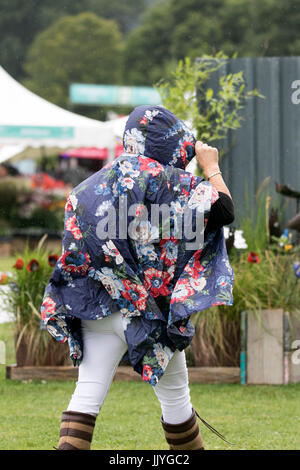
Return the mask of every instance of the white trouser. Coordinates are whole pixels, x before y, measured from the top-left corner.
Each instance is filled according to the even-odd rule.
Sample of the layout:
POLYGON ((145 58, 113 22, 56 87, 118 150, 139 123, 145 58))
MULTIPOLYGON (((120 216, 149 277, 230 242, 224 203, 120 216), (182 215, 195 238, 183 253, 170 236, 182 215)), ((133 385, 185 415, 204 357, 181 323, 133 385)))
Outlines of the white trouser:
MULTIPOLYGON (((86 413, 97 416, 103 404, 119 363, 127 349, 127 345, 123 329, 121 314, 118 312, 100 320, 82 320, 82 328, 84 347, 83 361, 79 367, 79 373, 75 391, 68 406, 68 410, 86 413)), ((188 376, 184 351, 176 351, 169 362, 164 374, 153 388, 160 402, 164 421, 171 424, 181 423, 189 419, 192 413, 192 408, 188 383, 188 376)))

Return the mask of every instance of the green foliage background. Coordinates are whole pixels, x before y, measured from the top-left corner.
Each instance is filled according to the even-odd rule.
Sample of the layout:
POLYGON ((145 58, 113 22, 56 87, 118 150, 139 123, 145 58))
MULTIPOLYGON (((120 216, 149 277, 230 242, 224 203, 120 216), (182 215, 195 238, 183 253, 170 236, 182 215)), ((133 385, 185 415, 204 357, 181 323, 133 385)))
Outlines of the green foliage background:
POLYGON ((300 41, 297 27, 300 23, 300 0, 222 0, 164 0, 158 2, 146 12, 143 22, 128 36, 125 49, 125 68, 128 72, 126 77, 128 83, 143 84, 150 84, 160 79, 165 68, 173 61, 177 61, 187 56, 193 58, 200 57, 205 54, 213 54, 220 50, 230 56, 236 53, 240 57, 252 56, 256 57, 269 56, 300 55, 300 41))
POLYGON ((25 68, 30 78, 25 81, 25 85, 36 93, 61 106, 68 107, 68 85, 73 82, 80 83, 104 83, 109 84, 118 83, 121 71, 122 50, 123 46, 122 39, 118 26, 114 21, 101 18, 92 13, 82 13, 76 16, 68 16, 62 17, 56 21, 46 30, 38 34, 29 50, 25 68))
MULTIPOLYGON (((173 65, 187 56, 193 60, 206 54, 213 55, 220 50, 231 57, 235 52, 239 56, 287 56, 300 54, 299 26, 300 22, 300 0, 193 0, 78 0, 58 0, 54 2, 47 0, 28 0, 24 2, 17 0, 0 0, 0 64, 18 80, 22 80, 29 88, 57 104, 70 107, 67 97, 69 84, 76 81, 91 83, 113 83, 133 85, 152 85, 162 78, 169 78, 173 65)), ((91 115, 91 108, 86 107, 80 110, 84 114, 91 115)))

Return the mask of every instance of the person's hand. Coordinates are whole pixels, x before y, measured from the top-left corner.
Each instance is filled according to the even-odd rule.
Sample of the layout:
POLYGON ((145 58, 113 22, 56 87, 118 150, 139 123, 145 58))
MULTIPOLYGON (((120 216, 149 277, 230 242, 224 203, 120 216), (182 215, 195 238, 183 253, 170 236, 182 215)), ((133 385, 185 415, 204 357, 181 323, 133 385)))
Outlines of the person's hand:
POLYGON ((196 158, 199 165, 202 169, 204 173, 205 177, 207 177, 211 174, 219 170, 219 163, 218 150, 214 147, 212 147, 198 140, 195 145, 196 158))

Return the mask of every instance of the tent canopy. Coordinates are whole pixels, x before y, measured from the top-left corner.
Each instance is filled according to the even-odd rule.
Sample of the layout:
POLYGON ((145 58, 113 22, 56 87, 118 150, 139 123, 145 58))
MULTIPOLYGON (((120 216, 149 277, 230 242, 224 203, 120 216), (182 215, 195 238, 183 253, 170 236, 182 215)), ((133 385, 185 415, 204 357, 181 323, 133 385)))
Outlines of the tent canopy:
POLYGON ((21 145, 25 147, 38 147, 42 146, 49 147, 60 147, 60 148, 84 146, 108 147, 109 148, 114 147, 115 143, 115 137, 113 131, 113 126, 108 122, 102 122, 79 115, 63 109, 47 101, 31 92, 15 80, 0 66, 0 145, 21 145))

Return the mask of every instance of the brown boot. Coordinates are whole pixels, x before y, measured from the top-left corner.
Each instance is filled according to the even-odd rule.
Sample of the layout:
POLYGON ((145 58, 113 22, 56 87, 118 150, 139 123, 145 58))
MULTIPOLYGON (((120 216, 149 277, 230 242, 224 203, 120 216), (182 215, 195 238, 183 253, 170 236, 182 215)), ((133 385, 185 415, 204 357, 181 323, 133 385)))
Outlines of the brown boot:
POLYGON ((90 450, 90 447, 96 419, 93 415, 72 411, 64 411, 62 414, 60 432, 60 437, 58 450, 90 450))
POLYGON ((164 421, 162 416, 161 421, 162 425, 165 435, 165 437, 169 445, 169 449, 176 450, 204 450, 204 445, 199 429, 197 422, 197 417, 194 409, 193 408, 191 417, 186 421, 182 423, 178 424, 169 424, 164 421))

